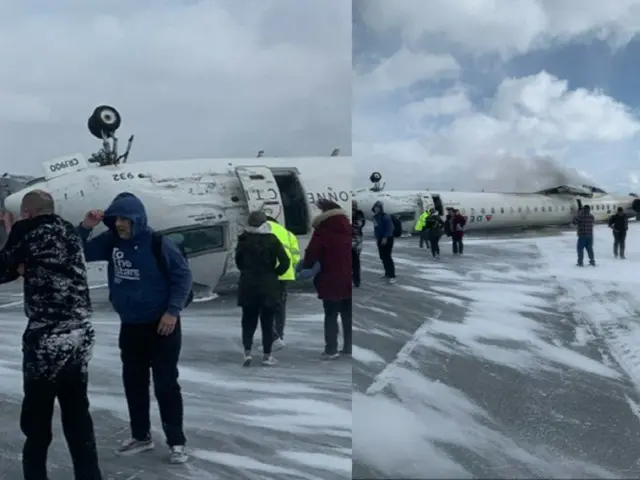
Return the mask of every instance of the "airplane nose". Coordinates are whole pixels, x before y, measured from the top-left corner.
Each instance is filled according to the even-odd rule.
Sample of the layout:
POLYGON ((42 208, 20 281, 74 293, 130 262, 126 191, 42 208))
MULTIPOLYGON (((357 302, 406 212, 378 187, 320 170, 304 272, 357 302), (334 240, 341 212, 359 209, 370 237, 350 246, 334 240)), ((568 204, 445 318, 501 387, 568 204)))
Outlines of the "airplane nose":
POLYGON ((12 214, 16 217, 20 215, 20 209, 21 197, 17 194, 11 194, 5 198, 4 203, 4 209, 12 214))

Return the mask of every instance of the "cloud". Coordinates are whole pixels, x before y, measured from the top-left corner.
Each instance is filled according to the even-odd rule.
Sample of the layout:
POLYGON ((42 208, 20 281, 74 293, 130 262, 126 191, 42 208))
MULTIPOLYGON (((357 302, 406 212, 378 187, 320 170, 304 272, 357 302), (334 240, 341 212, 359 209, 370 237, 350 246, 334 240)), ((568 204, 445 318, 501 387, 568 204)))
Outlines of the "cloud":
MULTIPOLYGON (((479 164, 485 178, 492 175, 498 180, 505 166, 504 159, 518 164, 516 171, 543 172, 544 168, 532 170, 531 161, 551 157, 558 169, 580 170, 600 182, 618 186, 621 177, 619 165, 611 165, 611 157, 626 158, 631 151, 636 151, 640 122, 633 109, 596 87, 579 87, 543 69, 522 77, 505 74, 508 60, 538 50, 551 50, 564 43, 604 39, 620 49, 640 30, 640 1, 621 1, 609 7, 601 3, 585 1, 579 12, 566 8, 572 1, 499 0, 450 2, 437 0, 426 2, 407 0, 388 2, 373 0, 362 3, 356 1, 354 21, 364 24, 369 43, 384 51, 377 64, 362 60, 376 57, 372 52, 363 52, 354 58, 354 134, 353 151, 361 184, 366 184, 369 171, 380 170, 389 184, 399 188, 453 187, 478 174, 479 164), (432 59, 421 66, 405 67, 409 58, 432 59), (394 74, 384 74, 390 65, 395 65, 394 74)), ((625 165, 638 162, 636 153, 625 165)))
POLYGON ((113 104, 123 115, 122 134, 136 133, 132 161, 192 157, 253 156, 260 148, 273 155, 328 155, 335 146, 345 154, 350 153, 351 123, 351 7, 338 0, 309 0, 302 5, 292 0, 249 0, 241 2, 225 1, 92 1, 64 0, 45 5, 35 1, 1 0, 0 9, 0 141, 4 150, 3 169, 36 172, 42 160, 79 151, 89 154, 100 146, 87 133, 86 120, 96 104, 113 104))

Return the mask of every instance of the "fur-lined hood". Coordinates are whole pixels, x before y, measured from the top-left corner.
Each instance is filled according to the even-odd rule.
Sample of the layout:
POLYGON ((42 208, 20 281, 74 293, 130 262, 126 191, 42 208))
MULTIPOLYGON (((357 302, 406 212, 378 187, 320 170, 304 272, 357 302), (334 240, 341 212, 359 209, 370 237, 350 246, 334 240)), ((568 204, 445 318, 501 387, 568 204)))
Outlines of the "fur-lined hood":
POLYGON ((340 215, 344 216, 348 218, 347 213, 342 209, 332 209, 334 210, 329 210, 315 217, 312 222, 312 228, 316 228, 322 223, 330 218, 340 215))

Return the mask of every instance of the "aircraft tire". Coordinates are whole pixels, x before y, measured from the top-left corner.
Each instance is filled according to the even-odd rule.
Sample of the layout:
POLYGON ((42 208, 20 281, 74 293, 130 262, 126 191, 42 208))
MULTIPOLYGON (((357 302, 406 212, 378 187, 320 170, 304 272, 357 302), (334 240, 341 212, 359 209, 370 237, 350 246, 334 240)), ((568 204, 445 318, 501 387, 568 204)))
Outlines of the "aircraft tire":
POLYGON ((113 107, 106 105, 101 105, 96 108, 88 120, 88 128, 91 134, 98 139, 102 139, 103 132, 109 136, 113 135, 121 125, 121 117, 118 111, 113 107))
POLYGON ((376 183, 381 181, 382 177, 381 173, 375 171, 373 172, 372 172, 370 176, 370 180, 372 183, 376 183))

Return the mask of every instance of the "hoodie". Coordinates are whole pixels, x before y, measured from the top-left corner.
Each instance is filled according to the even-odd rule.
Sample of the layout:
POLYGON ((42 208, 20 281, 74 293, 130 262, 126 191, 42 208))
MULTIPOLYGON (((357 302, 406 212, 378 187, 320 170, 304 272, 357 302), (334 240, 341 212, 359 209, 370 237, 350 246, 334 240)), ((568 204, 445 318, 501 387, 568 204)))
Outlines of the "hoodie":
POLYGON ((111 303, 123 323, 155 323, 165 312, 178 317, 186 303, 192 288, 192 276, 188 263, 175 243, 167 237, 163 237, 162 250, 169 275, 162 271, 152 251, 152 238, 153 230, 147 225, 147 215, 143 204, 134 194, 124 192, 116 196, 105 212, 103 222, 108 230, 89 240, 90 230, 79 226, 78 231, 84 243, 86 261, 108 261, 107 273, 111 303), (117 217, 126 218, 132 221, 132 234, 130 239, 121 239, 116 231, 115 224, 117 217))
POLYGON ((390 215, 384 212, 384 205, 382 201, 376 201, 371 209, 374 213, 373 219, 374 227, 374 234, 376 239, 380 240, 383 238, 393 238, 394 225, 390 215), (377 207, 381 210, 377 213, 374 212, 377 207))

